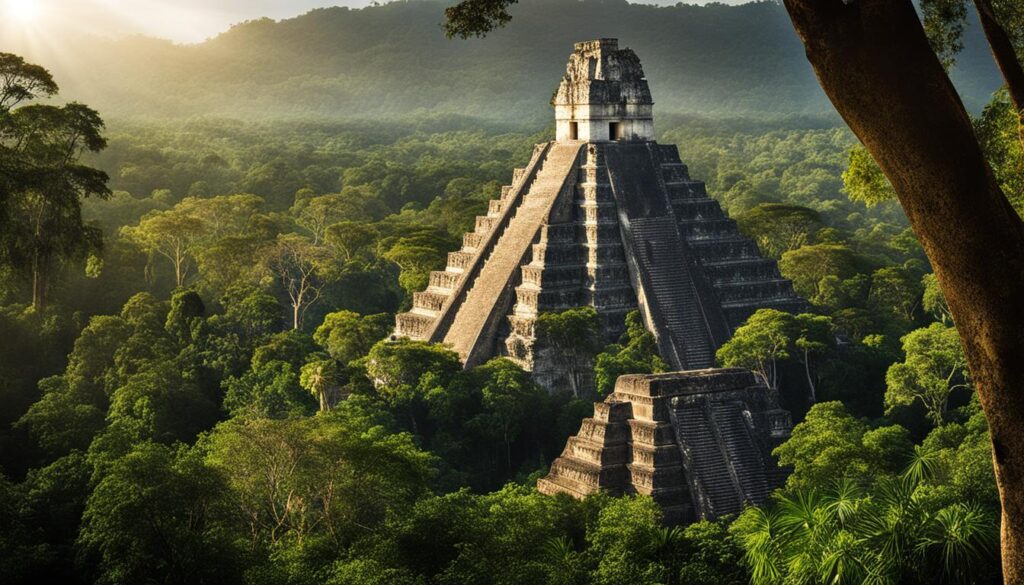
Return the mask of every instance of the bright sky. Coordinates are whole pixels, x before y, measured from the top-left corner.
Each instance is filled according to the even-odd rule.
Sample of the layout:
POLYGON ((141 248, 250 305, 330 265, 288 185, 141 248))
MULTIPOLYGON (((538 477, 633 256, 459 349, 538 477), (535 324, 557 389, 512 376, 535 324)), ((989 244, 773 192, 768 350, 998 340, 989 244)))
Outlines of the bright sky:
MULTIPOLYGON (((128 34, 142 34, 187 43, 199 42, 226 30, 234 23, 266 16, 277 19, 293 17, 320 6, 345 5, 353 7, 367 6, 372 0, 0 0, 0 33, 14 34, 45 29, 59 29, 113 36, 128 34)), ((0 34, 0 46, 6 35, 0 34)))
MULTIPOLYGON (((339 5, 363 8, 373 0, 0 0, 0 51, 3 51, 4 37, 35 36, 44 31, 65 30, 111 36, 139 33, 186 43, 199 42, 226 30, 233 24, 263 16, 278 19, 297 16, 317 7, 339 5)), ((668 3, 674 4, 676 0, 633 0, 643 2, 668 3)), ((725 0, 726 3, 740 3, 747 0, 725 0)), ((694 3, 703 3, 708 0, 687 0, 694 3)))

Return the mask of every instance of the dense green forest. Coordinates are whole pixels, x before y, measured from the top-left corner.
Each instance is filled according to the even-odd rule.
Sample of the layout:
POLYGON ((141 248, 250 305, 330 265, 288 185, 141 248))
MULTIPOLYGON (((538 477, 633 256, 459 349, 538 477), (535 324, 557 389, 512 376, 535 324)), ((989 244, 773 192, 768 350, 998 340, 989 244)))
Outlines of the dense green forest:
MULTIPOLYGON (((406 118, 443 113, 458 113, 539 127, 549 120, 548 100, 573 43, 585 38, 616 37, 640 54, 660 111, 715 115, 832 115, 781 4, 769 1, 733 6, 723 4, 658 6, 615 0, 527 0, 513 7, 516 26, 481 39, 452 43, 440 34, 444 3, 433 0, 412 0, 354 9, 342 8, 319 9, 299 17, 278 22, 267 19, 243 23, 207 42, 185 46, 139 36, 110 41, 68 32, 57 45, 5 38, 5 48, 47 65, 63 82, 64 96, 90 104, 109 116, 156 117, 228 116, 233 118, 346 119, 353 116, 406 118)), ((1001 82, 971 11, 963 50, 952 73, 971 109, 978 112, 1001 82)))
MULTIPOLYGON (((721 113, 821 113, 822 99, 776 4, 659 8, 616 3, 558 2, 516 17, 543 42, 502 33, 470 52, 416 39, 437 21, 437 5, 416 2, 320 11, 284 23, 246 23, 206 44, 187 48, 136 39, 93 46, 120 55, 61 93, 46 71, 0 52, 0 105, 0 410, 0 573, 8 583, 34 583, 469 584, 999 583, 999 508, 987 430, 945 300, 888 183, 849 131, 823 116, 723 117, 721 113), (636 314, 619 343, 579 338, 595 364, 598 395, 548 394, 506 358, 464 371, 456 354, 441 346, 405 340, 387 342, 395 313, 404 309, 533 149, 554 128, 529 123, 541 85, 549 92, 569 43, 588 32, 566 26, 581 9, 624 21, 684 54, 696 46, 716 50, 717 63, 652 53, 648 71, 669 111, 710 109, 717 115, 658 115, 659 141, 678 144, 682 161, 810 303, 805 315, 758 311, 717 354, 721 365, 746 367, 777 383, 798 425, 775 454, 793 473, 768 505, 715 521, 667 529, 649 497, 543 497, 533 486, 618 375, 664 368, 636 314), (127 91, 107 124, 104 103, 148 69, 152 82, 127 91), (384 120, 368 116, 415 107, 431 111, 384 120), (755 46, 794 55, 750 60, 755 46), (750 45, 716 43, 710 31, 752 41, 750 45), (293 47, 251 57, 252 45, 293 47), (99 110, 53 98, 80 97, 99 110), (189 117, 199 111, 236 117, 189 117)), ((974 124, 998 179, 1019 213, 1024 210, 1024 152, 1009 97, 974 79, 986 93, 974 124)), ((594 331, 592 310, 542 316, 544 330, 594 331)))

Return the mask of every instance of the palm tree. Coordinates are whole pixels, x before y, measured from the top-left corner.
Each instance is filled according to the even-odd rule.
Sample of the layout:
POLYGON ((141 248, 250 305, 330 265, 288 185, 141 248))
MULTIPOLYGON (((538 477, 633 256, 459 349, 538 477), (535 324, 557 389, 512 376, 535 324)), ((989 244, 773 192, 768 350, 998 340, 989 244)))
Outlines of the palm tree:
POLYGON ((851 480, 840 480, 827 491, 803 490, 776 495, 774 504, 767 509, 751 508, 734 524, 746 551, 745 557, 754 585, 800 584, 813 585, 871 585, 917 583, 982 583, 988 567, 997 566, 998 538, 996 518, 975 503, 957 503, 934 510, 920 488, 935 469, 934 458, 921 451, 902 477, 881 479, 868 491, 851 480))

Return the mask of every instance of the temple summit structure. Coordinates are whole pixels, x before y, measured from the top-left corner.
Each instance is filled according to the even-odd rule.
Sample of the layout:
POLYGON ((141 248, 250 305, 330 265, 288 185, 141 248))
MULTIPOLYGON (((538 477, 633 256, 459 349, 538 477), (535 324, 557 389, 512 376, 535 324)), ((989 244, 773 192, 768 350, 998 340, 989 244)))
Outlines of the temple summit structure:
POLYGON ((660 354, 676 373, 620 376, 613 393, 596 407, 537 486, 542 493, 580 497, 601 490, 614 494, 648 494, 660 505, 669 524, 716 518, 764 501, 786 478, 770 453, 790 435, 790 414, 778 406, 777 391, 767 387, 748 370, 714 368, 716 350, 760 307, 797 311, 805 306, 771 259, 762 257, 755 243, 741 234, 716 201, 707 196, 704 183, 692 179, 675 146, 658 144, 654 138, 651 92, 636 54, 611 38, 577 43, 553 100, 557 140, 536 146, 528 166, 514 171, 513 180, 464 238, 461 250, 449 254, 446 270, 432 272, 427 290, 415 294, 411 311, 398 315, 395 335, 448 344, 470 368, 496 356, 507 356, 531 372, 535 380, 552 392, 578 389, 563 355, 535 336, 538 314, 584 306, 595 307, 608 342, 624 333, 626 313, 638 308, 660 354))

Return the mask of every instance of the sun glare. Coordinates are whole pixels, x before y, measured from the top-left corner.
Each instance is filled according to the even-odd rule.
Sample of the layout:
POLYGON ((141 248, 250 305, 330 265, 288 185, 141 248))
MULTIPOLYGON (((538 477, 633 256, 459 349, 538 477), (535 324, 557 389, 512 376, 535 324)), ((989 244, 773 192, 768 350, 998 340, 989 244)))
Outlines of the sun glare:
POLYGON ((40 6, 38 0, 3 0, 5 8, 5 12, 8 17, 23 22, 28 22, 34 20, 40 14, 40 6))

